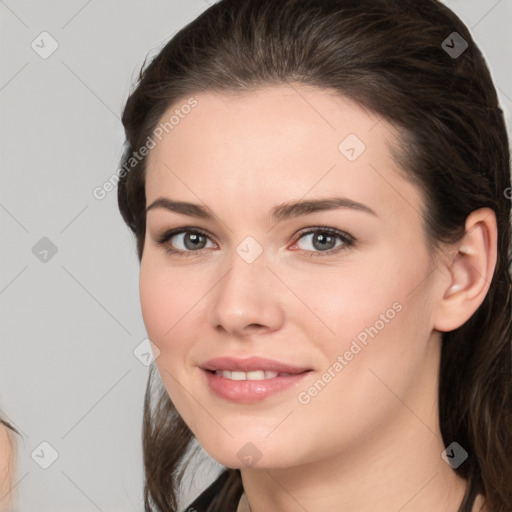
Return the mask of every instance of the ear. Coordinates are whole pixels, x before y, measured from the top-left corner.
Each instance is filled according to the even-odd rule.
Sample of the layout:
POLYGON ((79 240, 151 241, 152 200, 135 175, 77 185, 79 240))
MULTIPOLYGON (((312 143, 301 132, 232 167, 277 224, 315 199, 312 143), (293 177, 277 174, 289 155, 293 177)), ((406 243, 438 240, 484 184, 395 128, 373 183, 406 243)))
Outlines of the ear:
POLYGON ((465 234, 461 242, 457 244, 454 258, 452 251, 450 259, 439 264, 443 273, 446 277, 442 282, 441 293, 434 316, 434 329, 446 332, 451 331, 463 325, 473 314, 484 300, 489 289, 496 265, 497 257, 497 223, 494 211, 489 208, 482 208, 472 212, 466 219, 465 228, 465 234))

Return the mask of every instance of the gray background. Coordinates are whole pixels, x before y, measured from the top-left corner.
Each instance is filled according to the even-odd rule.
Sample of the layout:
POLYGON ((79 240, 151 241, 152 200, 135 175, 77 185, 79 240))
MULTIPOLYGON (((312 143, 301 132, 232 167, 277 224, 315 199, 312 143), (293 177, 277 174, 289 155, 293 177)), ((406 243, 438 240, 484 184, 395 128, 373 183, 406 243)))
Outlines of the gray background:
MULTIPOLYGON (((117 170, 123 139, 120 114, 131 84, 147 52, 160 48, 175 32, 210 5, 206 0, 156 0, 125 2, 118 0, 26 1, 0 0, 1 39, 0 98, 1 161, 0 214, 2 233, 0 292, 1 310, 0 409, 24 434, 18 444, 19 466, 16 476, 17 510, 29 512, 142 511, 141 414, 148 368, 132 353, 146 336, 140 311, 138 293, 138 263, 133 239, 118 213, 115 190, 99 201, 91 193, 117 170), (30 46, 35 39, 40 53, 52 47, 49 38, 40 44, 39 33, 47 31, 58 44, 57 50, 45 60, 30 46), (39 465, 51 462, 52 450, 41 442, 48 442, 59 455, 46 470, 39 465), (43 238, 48 238, 58 251, 53 255, 43 238)), ((512 41, 509 28, 512 22, 512 0, 452 0, 446 2, 470 28, 490 65, 510 131, 512 106, 512 41)), ((210 459, 190 489, 191 496, 211 480, 219 466, 210 459)))

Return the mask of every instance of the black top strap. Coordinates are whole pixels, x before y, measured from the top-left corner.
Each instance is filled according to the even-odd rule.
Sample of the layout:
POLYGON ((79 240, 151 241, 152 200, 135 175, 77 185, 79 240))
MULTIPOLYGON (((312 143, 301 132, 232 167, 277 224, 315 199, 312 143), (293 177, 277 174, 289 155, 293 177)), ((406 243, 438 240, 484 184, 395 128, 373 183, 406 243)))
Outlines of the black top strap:
POLYGON ((228 477, 229 473, 224 470, 215 481, 200 494, 189 506, 184 512, 206 512, 209 506, 222 488, 228 477))

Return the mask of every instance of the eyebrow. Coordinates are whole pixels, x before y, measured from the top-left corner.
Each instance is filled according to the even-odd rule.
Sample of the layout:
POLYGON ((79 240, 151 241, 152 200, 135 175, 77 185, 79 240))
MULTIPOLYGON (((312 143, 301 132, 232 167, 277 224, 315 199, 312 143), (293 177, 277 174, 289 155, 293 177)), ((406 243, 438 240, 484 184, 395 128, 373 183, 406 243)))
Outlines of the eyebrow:
MULTIPOLYGON (((271 218, 275 222, 280 222, 288 219, 310 214, 321 211, 340 209, 347 209, 365 212, 378 217, 374 210, 363 204, 344 197, 334 197, 330 198, 283 203, 272 208, 271 213, 271 218)), ((181 201, 174 201, 168 198, 160 197, 153 202, 145 209, 145 213, 156 208, 162 208, 169 211, 184 215, 206 219, 213 220, 215 216, 210 209, 197 204, 181 201)))

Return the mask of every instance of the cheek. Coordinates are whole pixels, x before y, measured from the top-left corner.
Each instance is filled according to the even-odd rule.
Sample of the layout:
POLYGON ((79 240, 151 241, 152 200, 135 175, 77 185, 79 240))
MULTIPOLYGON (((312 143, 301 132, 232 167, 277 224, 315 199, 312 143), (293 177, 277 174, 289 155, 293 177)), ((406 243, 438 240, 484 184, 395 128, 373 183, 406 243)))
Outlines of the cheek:
POLYGON ((205 295, 207 288, 191 281, 193 276, 181 270, 164 265, 155 258, 149 257, 141 262, 139 281, 139 293, 142 316, 149 339, 160 349, 160 356, 155 360, 163 375, 162 370, 166 370, 177 377, 181 377, 185 369, 184 361, 187 357, 187 353, 196 340, 191 338, 191 333, 197 332, 198 320, 198 315, 202 314, 202 305, 201 298, 205 295))
POLYGON ((179 386, 175 386, 175 378, 182 379, 180 368, 184 368, 182 364, 175 363, 183 360, 179 352, 187 347, 175 342, 179 336, 179 328, 187 322, 180 319, 185 315, 183 294, 179 283, 172 279, 170 273, 146 260, 141 263, 139 282, 139 292, 142 314, 148 338, 159 348, 160 352, 155 361, 163 382, 173 402, 179 402, 179 386))
POLYGON ((183 296, 183 291, 179 288, 181 293, 176 293, 177 288, 176 283, 171 280, 169 275, 162 269, 148 261, 143 260, 141 264, 139 280, 139 294, 143 319, 149 338, 159 346, 160 350, 163 350, 162 344, 166 338, 169 338, 173 327, 181 310, 179 300, 179 296, 183 296))
POLYGON ((164 332, 163 312, 167 299, 164 286, 156 279, 156 273, 150 270, 147 265, 141 264, 139 280, 139 294, 142 314, 145 326, 149 336, 153 342, 152 336, 158 338, 160 333, 164 332))
MULTIPOLYGON (((407 388, 420 372, 428 351, 431 330, 430 313, 428 299, 430 293, 428 279, 419 286, 420 276, 428 274, 428 269, 420 265, 415 268, 407 268, 403 265, 401 273, 388 273, 384 270, 375 274, 373 279, 362 278, 347 282, 347 288, 351 292, 339 298, 337 324, 334 317, 330 320, 337 334, 336 340, 327 349, 331 364, 341 355, 344 361, 343 377, 337 381, 339 391, 346 393, 346 400, 356 399, 349 406, 355 410, 364 403, 370 409, 388 398, 389 391, 382 383, 381 379, 399 395, 406 393, 407 388)), ((364 405, 358 412, 364 414, 364 405)))
POLYGON ((391 309, 388 314, 394 317, 393 303, 402 302, 404 295, 401 289, 405 287, 395 279, 383 276, 389 275, 367 265, 353 265, 326 272, 317 272, 314 280, 301 281, 295 278, 294 291, 304 304, 299 303, 295 299, 295 308, 296 321, 309 331, 314 328, 316 335, 312 340, 320 336, 327 342, 340 343, 352 338, 380 319, 380 315, 391 309), (306 311, 305 306, 312 312, 306 311))
POLYGON ((304 314, 304 308, 297 308, 294 322, 301 326, 326 357, 324 361, 327 367, 335 363, 338 356, 345 356, 349 368, 342 373, 351 374, 350 384, 345 385, 358 387, 365 379, 372 379, 369 369, 384 373, 395 382, 395 371, 401 367, 406 375, 422 360, 431 328, 429 302, 429 280, 424 278, 429 274, 429 261, 420 254, 416 254, 412 260, 406 252, 388 250, 377 259, 358 260, 330 273, 316 275, 316 279, 293 288, 315 314, 304 314))
POLYGON ((193 394, 183 391, 190 388, 187 384, 189 377, 186 361, 191 344, 187 342, 195 327, 190 323, 193 318, 193 307, 198 301, 199 288, 192 286, 186 286, 186 276, 181 272, 167 268, 149 259, 141 263, 139 282, 139 292, 143 319, 149 339, 159 348, 160 354, 155 360, 163 385, 174 406, 192 431, 199 431, 196 422, 203 417, 201 410, 197 410, 197 404, 193 398, 193 394))

